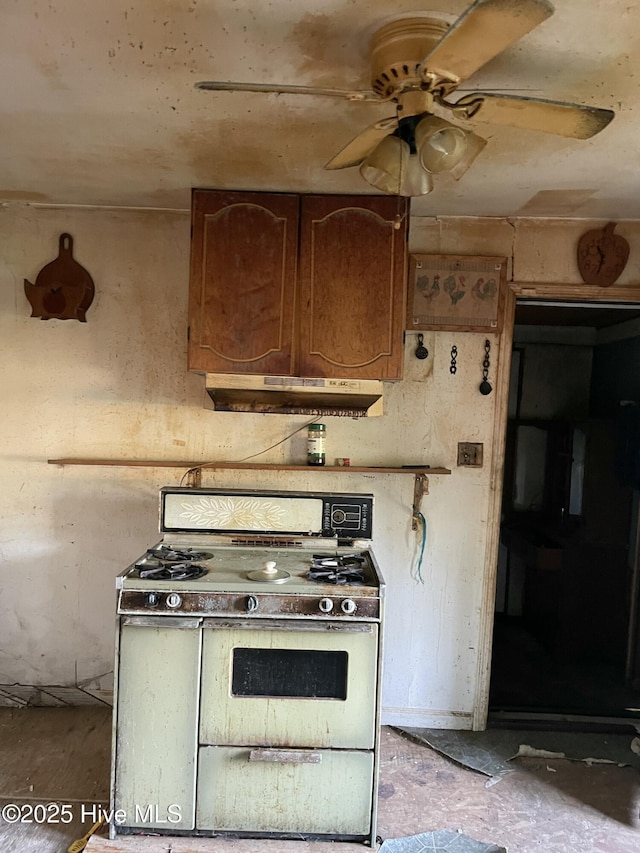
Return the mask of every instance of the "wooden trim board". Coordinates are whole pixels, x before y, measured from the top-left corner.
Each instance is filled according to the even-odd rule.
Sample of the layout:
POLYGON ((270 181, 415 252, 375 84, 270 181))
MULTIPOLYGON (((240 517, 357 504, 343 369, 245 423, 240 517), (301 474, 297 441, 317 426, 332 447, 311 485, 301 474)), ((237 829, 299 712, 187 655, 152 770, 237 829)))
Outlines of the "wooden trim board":
POLYGON ((531 282, 513 281, 508 283, 509 289, 518 296, 522 298, 545 298, 554 300, 603 301, 640 303, 640 285, 600 287, 583 283, 579 284, 543 282, 531 282))
POLYGON ((477 659, 476 693, 475 697, 472 727, 474 731, 485 730, 488 716, 490 679, 492 662, 493 632, 495 613, 495 595, 500 534, 506 432, 516 296, 509 291, 504 305, 503 332, 499 342, 496 393, 496 404, 492 442, 490 489, 487 519, 487 537, 483 578, 483 603, 481 612, 479 653, 477 659))

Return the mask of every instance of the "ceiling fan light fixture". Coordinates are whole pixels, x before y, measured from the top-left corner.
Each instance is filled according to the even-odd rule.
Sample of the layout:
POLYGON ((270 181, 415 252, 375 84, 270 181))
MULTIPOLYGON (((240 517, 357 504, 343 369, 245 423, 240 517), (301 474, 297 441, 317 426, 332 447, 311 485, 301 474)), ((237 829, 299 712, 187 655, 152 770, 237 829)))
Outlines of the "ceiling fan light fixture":
POLYGON ((382 192, 408 197, 425 195, 432 191, 433 185, 431 175, 424 171, 415 155, 412 155, 409 144, 395 135, 390 135, 381 141, 359 167, 361 176, 371 185, 382 192))
POLYGON ((457 180, 465 173, 486 145, 486 140, 474 133, 459 127, 433 115, 428 115, 419 121, 415 129, 415 140, 417 155, 423 168, 428 172, 434 174, 447 173, 457 180))
POLYGON ((410 154, 410 149, 408 144, 396 136, 388 135, 374 149, 369 156, 364 159, 359 168, 361 176, 371 185, 380 191, 390 194, 400 194, 401 180, 403 174, 406 170, 410 154))
POLYGON ((464 156, 448 172, 455 180, 459 180, 466 172, 487 144, 487 140, 476 134, 470 131, 465 131, 466 137, 466 146, 464 156))
POLYGON ((415 138, 416 148, 421 165, 427 171, 433 174, 450 171, 464 158, 467 147, 467 134, 463 129, 433 115, 429 115, 419 121, 415 129, 415 138))
POLYGON ((415 154, 411 154, 409 158, 405 169, 401 177, 401 181, 399 195, 409 197, 424 196, 431 192, 434 188, 432 175, 424 170, 415 154))

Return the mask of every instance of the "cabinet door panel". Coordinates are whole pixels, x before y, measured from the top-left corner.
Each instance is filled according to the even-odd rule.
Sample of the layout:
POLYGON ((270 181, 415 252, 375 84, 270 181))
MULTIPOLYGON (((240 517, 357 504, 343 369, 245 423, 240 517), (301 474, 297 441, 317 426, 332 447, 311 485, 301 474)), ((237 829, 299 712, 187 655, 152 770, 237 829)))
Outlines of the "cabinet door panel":
POLYGON ((354 197, 309 196, 302 199, 300 251, 300 374, 310 376, 398 379, 402 376, 403 332, 406 285, 406 244, 408 204, 407 199, 358 196, 354 197))
POLYGON ((298 197, 291 195, 196 190, 193 194, 190 305, 189 369, 204 372, 262 374, 274 373, 287 375, 293 373, 293 336, 298 218, 298 197))
POLYGON ((121 629, 118 691, 115 778, 115 808, 125 810, 127 826, 149 829, 157 828, 189 830, 195 826, 195 789, 201 635, 201 629, 174 627, 170 617, 163 617, 166 627, 123 625, 121 629))

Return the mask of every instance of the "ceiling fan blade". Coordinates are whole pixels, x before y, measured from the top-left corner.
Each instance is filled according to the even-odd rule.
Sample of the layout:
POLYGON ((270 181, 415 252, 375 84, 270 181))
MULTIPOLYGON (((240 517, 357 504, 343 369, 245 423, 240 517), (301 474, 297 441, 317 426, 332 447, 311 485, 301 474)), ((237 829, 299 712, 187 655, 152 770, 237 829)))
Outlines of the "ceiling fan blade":
POLYGON ((374 92, 369 90, 350 90, 331 88, 290 85, 213 81, 202 81, 195 84, 195 88, 200 90, 211 91, 245 92, 275 94, 290 94, 334 97, 354 101, 371 101, 380 102, 381 98, 374 92))
POLYGON ((456 84, 466 79, 486 63, 552 15, 555 9, 548 0, 476 0, 449 29, 423 61, 422 68, 427 80, 430 74, 456 84))
POLYGON ((567 137, 582 139, 590 138, 605 128, 614 117, 615 113, 611 110, 570 103, 516 96, 484 93, 477 93, 460 98, 453 106, 453 112, 463 118, 545 132, 567 137))
POLYGON ((376 147, 385 137, 394 132, 399 123, 397 117, 393 116, 379 121, 368 127, 352 140, 334 157, 325 165, 324 169, 331 170, 347 168, 360 164, 376 147))

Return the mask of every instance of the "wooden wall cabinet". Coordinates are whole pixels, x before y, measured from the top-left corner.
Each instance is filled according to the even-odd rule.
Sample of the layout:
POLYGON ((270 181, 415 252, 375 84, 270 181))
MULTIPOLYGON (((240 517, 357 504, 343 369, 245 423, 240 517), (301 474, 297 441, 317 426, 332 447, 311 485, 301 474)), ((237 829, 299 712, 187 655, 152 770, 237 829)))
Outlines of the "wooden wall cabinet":
POLYGON ((350 197, 193 190, 192 239, 189 315, 189 369, 197 372, 369 379, 400 379, 402 374, 404 317, 406 294, 406 241, 408 226, 408 200, 394 197, 360 196, 350 197))
POLYGON ((189 369, 201 372, 272 374, 291 374, 294 366, 293 335, 296 282, 299 205, 297 195, 287 195, 194 190, 192 201, 192 230, 189 320, 189 369))

